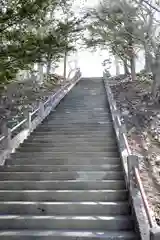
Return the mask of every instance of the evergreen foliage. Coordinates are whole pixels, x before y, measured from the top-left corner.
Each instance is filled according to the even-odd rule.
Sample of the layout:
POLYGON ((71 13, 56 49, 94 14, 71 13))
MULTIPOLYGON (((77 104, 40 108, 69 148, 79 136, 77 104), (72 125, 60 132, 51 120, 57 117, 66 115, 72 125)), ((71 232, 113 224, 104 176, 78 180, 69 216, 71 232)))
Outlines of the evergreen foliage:
POLYGON ((59 61, 64 55, 64 50, 68 52, 75 49, 76 34, 80 31, 79 27, 81 20, 78 19, 70 9, 73 1, 67 0, 68 1, 48 0, 1 0, 0 3, 0 85, 5 84, 15 79, 16 75, 20 70, 31 69, 33 68, 33 64, 37 63, 48 64, 59 61), (58 15, 62 8, 64 13, 59 19, 58 15), (66 20, 66 14, 71 16, 67 22, 66 20))

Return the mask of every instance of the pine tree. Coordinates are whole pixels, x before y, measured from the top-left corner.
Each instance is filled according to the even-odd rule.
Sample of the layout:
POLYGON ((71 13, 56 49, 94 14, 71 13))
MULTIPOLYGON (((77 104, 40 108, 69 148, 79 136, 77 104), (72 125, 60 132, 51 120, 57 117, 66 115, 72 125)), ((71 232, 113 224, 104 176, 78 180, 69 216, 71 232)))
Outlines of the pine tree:
POLYGON ((69 8, 73 1, 41 0, 10 0, 12 1, 1 0, 2 3, 0 7, 0 72, 0 84, 5 84, 15 79, 17 73, 21 70, 28 69, 32 69, 35 63, 46 65, 49 73, 52 64, 59 61, 64 55, 64 51, 68 52, 74 50, 75 42, 75 34, 78 30, 76 28, 79 24, 76 18, 69 8), (64 20, 64 16, 60 20, 57 15, 62 7, 70 17, 67 22, 64 20))

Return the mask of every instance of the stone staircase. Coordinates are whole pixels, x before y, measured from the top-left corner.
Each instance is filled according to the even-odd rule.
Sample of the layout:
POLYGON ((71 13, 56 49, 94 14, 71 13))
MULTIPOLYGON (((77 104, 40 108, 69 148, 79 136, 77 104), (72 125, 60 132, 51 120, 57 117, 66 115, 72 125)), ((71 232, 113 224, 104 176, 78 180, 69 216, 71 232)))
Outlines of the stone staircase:
POLYGON ((62 240, 92 239, 121 240, 138 240, 139 238, 135 231, 135 222, 131 213, 131 208, 127 191, 113 127, 102 79, 91 79, 87 78, 80 81, 65 98, 56 109, 30 136, 5 163, 5 165, 0 167, 0 240, 33 240, 37 239, 49 240, 53 239, 62 240))

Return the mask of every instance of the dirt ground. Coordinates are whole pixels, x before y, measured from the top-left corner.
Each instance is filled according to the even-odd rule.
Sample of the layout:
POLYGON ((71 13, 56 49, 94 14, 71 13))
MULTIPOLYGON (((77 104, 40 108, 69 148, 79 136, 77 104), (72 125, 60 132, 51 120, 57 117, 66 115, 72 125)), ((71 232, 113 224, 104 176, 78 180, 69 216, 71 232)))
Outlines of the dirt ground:
POLYGON ((139 75, 137 81, 133 82, 130 81, 121 83, 118 80, 117 84, 111 87, 112 91, 117 102, 117 105, 120 110, 127 128, 128 136, 130 147, 133 152, 144 157, 140 159, 140 165, 141 177, 148 199, 150 206, 152 209, 157 222, 160 226, 160 104, 155 104, 151 96, 151 86, 152 80, 150 76, 139 75))
MULTIPOLYGON (((24 81, 11 83, 5 89, 1 89, 0 94, 0 126, 1 126, 5 123, 7 123, 9 128, 11 128, 24 118, 25 116, 26 111, 31 111, 35 110, 38 106, 40 101, 44 102, 47 98, 49 96, 53 94, 65 83, 61 77, 56 75, 50 75, 49 79, 45 80, 43 84, 39 84, 38 81, 32 80, 32 79, 24 81)), ((0 129, 0 135, 1 133, 1 127, 0 129)))

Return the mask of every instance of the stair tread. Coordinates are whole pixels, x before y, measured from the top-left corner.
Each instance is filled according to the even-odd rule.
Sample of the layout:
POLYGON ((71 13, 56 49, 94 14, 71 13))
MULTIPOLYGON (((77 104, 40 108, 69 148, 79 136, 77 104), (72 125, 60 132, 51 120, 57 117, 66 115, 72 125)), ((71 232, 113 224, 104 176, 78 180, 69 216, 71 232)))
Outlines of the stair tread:
MULTIPOLYGON (((43 182, 41 183, 45 182, 48 183, 46 182, 57 183, 75 183, 73 184, 78 183, 106 183, 111 182, 109 183, 116 182, 124 182, 124 180, 84 180, 80 179, 82 180, 64 180, 66 181, 62 180, 48 180, 32 181, 33 182, 41 182, 39 183, 43 182)), ((10 181, 4 181, 6 180, 2 181, 4 180, 0 181, 0 183, 3 182, 16 182, 14 183, 19 182, 30 182, 30 180, 26 180, 22 181, 24 180, 20 181, 22 180, 10 181)))
POLYGON ((6 171, 4 172, 0 172, 0 181, 2 180, 17 179, 24 180, 29 178, 30 180, 34 179, 41 180, 49 180, 54 179, 52 180, 64 179, 69 180, 75 179, 94 180, 117 179, 123 179, 124 177, 123 172, 120 170, 115 170, 95 171, 75 171, 68 170, 70 171, 61 171, 57 172, 53 171, 43 172, 42 171, 38 172, 34 171, 24 172, 25 171, 19 172, 10 172, 6 171))
POLYGON ((12 215, 16 214, 29 215, 58 215, 83 216, 92 215, 96 216, 99 215, 103 216, 110 215, 129 215, 131 211, 130 207, 127 201, 118 202, 92 202, 94 201, 88 202, 76 202, 72 201, 68 202, 58 202, 60 201, 55 202, 39 201, 40 202, 34 201, 2 201, 4 202, 0 202, 0 209, 1 215, 12 214, 12 215))
POLYGON ((122 167, 119 165, 104 166, 92 165, 93 166, 87 165, 85 166, 81 165, 75 166, 77 165, 70 165, 66 166, 62 165, 63 166, 50 165, 46 166, 40 165, 42 166, 35 165, 31 166, 31 165, 14 165, 10 167, 6 166, 7 167, 0 167, 0 173, 3 172, 13 172, 11 173, 20 172, 30 172, 32 171, 40 173, 41 172, 45 173, 48 172, 53 172, 57 173, 60 172, 77 171, 83 171, 83 170, 87 172, 102 171, 102 172, 107 171, 110 169, 112 170, 110 171, 122 171, 122 167))
POLYGON ((123 190, 124 189, 120 190, 116 190, 111 189, 107 190, 36 190, 37 191, 35 192, 35 190, 23 190, 24 191, 18 190, 0 190, 0 193, 5 192, 3 193, 7 192, 11 192, 13 193, 20 192, 25 193, 29 192, 33 193, 37 194, 36 193, 49 192, 65 193, 84 193, 82 192, 89 193, 122 193, 127 192, 129 191, 125 189, 123 190))
POLYGON ((124 220, 128 219, 128 221, 133 219, 132 218, 130 215, 125 216, 121 215, 112 216, 114 215, 106 216, 101 216, 95 215, 97 216, 92 215, 86 216, 74 216, 66 215, 62 216, 54 215, 56 216, 44 215, 10 215, 6 214, 8 215, 0 215, 0 220, 6 219, 9 220, 9 219, 16 220, 24 220, 22 219, 33 220, 47 219, 51 220, 53 219, 62 220, 60 219, 65 220, 86 220, 95 221, 99 220, 104 221, 110 221, 115 219, 118 220, 124 220))
POLYGON ((64 171, 54 172, 56 171, 49 171, 49 170, 46 172, 40 172, 30 171, 22 172, 24 171, 20 172, 21 171, 15 172, 13 174, 12 170, 10 173, 10 171, 0 172, 0 176, 7 175, 7 174, 10 175, 10 174, 17 175, 24 174, 22 175, 29 174, 47 174, 45 173, 50 174, 60 174, 58 175, 63 174, 61 175, 68 174, 75 174, 73 173, 81 174, 86 173, 84 174, 92 175, 97 173, 102 174, 106 174, 104 173, 111 174, 109 173, 114 174, 123 174, 122 170, 109 170, 101 171, 97 170, 97 171, 95 170, 87 172, 89 171, 78 171, 74 170, 64 171))
POLYGON ((60 202, 56 201, 56 202, 38 201, 40 202, 34 201, 22 201, 24 202, 20 201, 2 201, 4 202, 0 202, 0 204, 4 204, 8 205, 12 204, 27 205, 29 204, 34 205, 38 204, 55 205, 55 206, 58 205, 87 205, 87 206, 90 205, 94 206, 101 205, 107 206, 114 205, 112 206, 121 205, 128 205, 128 201, 116 201, 112 202, 114 201, 109 202, 97 201, 92 201, 88 202, 84 201, 76 202, 72 201, 68 202, 60 202))
MULTIPOLYGON (((124 237, 130 237, 135 236, 135 233, 131 231, 93 231, 77 231, 69 230, 71 231, 64 230, 62 229, 61 231, 43 230, 14 230, 8 231, 10 230, 4 231, 0 230, 0 236, 4 236, 4 235, 8 236, 13 235, 26 236, 57 236, 61 235, 62 237, 65 233, 67 237, 68 236, 73 237, 71 236, 78 237, 84 237, 86 236, 88 238, 95 237, 106 238, 110 236, 115 237, 119 236, 124 237)), ((121 239, 123 239, 122 237, 121 239)))

